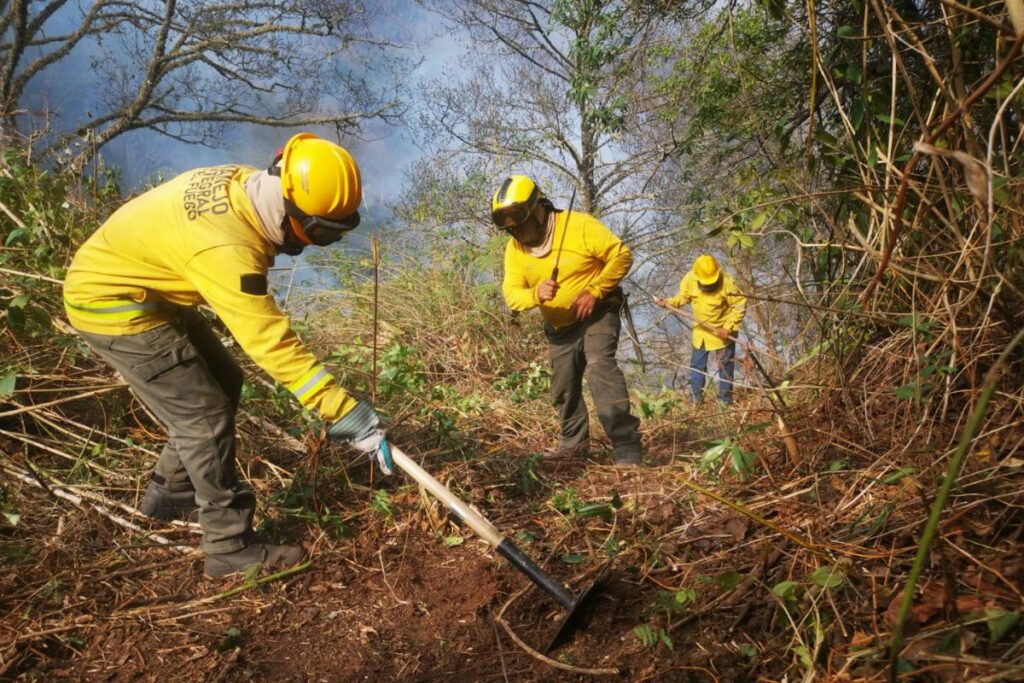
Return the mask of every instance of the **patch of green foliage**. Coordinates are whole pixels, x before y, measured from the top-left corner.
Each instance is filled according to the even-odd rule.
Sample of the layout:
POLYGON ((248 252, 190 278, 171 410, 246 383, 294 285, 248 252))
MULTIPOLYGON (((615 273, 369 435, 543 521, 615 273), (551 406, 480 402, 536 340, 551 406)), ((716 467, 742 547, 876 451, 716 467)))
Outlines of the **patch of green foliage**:
POLYGON ((683 404, 678 392, 665 388, 663 388, 655 392, 647 392, 635 391, 639 416, 644 419, 653 419, 667 417, 675 407, 683 404))
POLYGON ((614 491, 610 501, 606 502, 590 502, 581 500, 575 488, 571 487, 554 492, 549 501, 550 506, 570 519, 577 522, 594 517, 600 517, 607 521, 611 520, 616 510, 624 506, 618 493, 614 491))
POLYGON ((391 498, 388 492, 382 489, 374 490, 370 506, 373 513, 383 518, 390 518, 394 515, 394 511, 392 507, 391 498))
POLYGON ((494 381, 491 386, 497 391, 507 392, 510 398, 518 403, 530 400, 537 400, 547 395, 550 391, 551 370, 548 365, 533 360, 525 370, 514 370, 494 381))
MULTIPOLYGON (((70 174, 45 170, 30 163, 26 150, 9 145, 3 150, 0 162, 0 199, 6 209, 0 216, 0 267, 25 275, 5 274, 6 286, 0 287, 0 307, 5 311, 6 325, 13 334, 25 340, 40 339, 54 335, 52 318, 64 314, 59 288, 56 284, 63 279, 72 254, 79 243, 92 232, 119 197, 118 177, 114 172, 107 172, 82 180, 70 174)), ((30 370, 9 367, 1 374, 9 386, 12 370, 30 370)))
POLYGON ((222 640, 217 644, 216 648, 218 652, 226 652, 240 647, 244 639, 244 631, 236 627, 230 627, 225 634, 222 640))
POLYGON ((669 650, 674 650, 674 643, 664 629, 644 624, 633 628, 632 632, 647 648, 654 648, 661 644, 669 650))
POLYGON ((4 486, 0 486, 0 513, 7 524, 13 527, 18 525, 21 520, 21 516, 13 502, 13 495, 9 489, 4 486))
MULTIPOLYGON (((345 523, 342 514, 333 512, 327 507, 315 508, 313 499, 314 487, 312 481, 300 473, 295 475, 287 487, 280 489, 273 493, 270 499, 270 506, 277 509, 287 517, 304 521, 319 528, 330 531, 339 536, 348 536, 352 533, 345 523)), ((279 521, 270 515, 261 520, 259 531, 275 537, 278 530, 279 521)))

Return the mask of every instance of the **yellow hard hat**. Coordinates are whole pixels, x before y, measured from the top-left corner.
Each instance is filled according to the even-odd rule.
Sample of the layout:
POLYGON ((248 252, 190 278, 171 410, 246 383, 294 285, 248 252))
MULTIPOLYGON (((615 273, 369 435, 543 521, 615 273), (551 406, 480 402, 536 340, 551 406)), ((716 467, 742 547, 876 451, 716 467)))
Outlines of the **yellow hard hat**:
POLYGON ((309 133, 298 133, 289 140, 282 151, 279 172, 288 215, 292 218, 292 225, 297 236, 305 243, 325 245, 339 239, 342 233, 357 226, 359 221, 357 210, 361 202, 361 180, 358 167, 349 152, 338 145, 309 133))
POLYGON ((720 274, 720 270, 719 265, 713 256, 705 254, 698 257, 693 264, 693 272, 699 283, 706 286, 714 285, 718 281, 720 274))
POLYGON ((524 175, 512 175, 504 181, 493 196, 491 216, 494 223, 498 228, 509 229, 523 223, 531 214, 543 195, 532 179, 524 175))

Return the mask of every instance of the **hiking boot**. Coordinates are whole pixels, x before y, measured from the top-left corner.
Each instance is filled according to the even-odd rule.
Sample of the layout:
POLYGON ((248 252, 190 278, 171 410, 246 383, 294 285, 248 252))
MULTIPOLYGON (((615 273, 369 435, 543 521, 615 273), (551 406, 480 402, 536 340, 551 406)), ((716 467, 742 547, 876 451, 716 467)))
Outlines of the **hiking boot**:
POLYGON ((305 556, 304 550, 299 546, 276 545, 261 543, 254 543, 235 552, 206 555, 204 569, 207 575, 213 577, 222 577, 241 572, 254 565, 259 565, 262 569, 273 570, 281 570, 299 563, 305 556))
POLYGON ((622 467, 637 466, 642 464, 642 458, 640 453, 636 451, 628 451, 616 454, 614 465, 617 467, 622 467))
POLYGON ((171 490, 159 484, 155 481, 151 481, 138 507, 139 512, 151 518, 162 521, 180 520, 185 521, 193 521, 198 507, 195 501, 195 489, 177 490, 171 490))
POLYGON ((571 447, 561 446, 554 451, 545 454, 545 459, 554 460, 586 459, 589 455, 589 447, 585 444, 575 446, 571 447))

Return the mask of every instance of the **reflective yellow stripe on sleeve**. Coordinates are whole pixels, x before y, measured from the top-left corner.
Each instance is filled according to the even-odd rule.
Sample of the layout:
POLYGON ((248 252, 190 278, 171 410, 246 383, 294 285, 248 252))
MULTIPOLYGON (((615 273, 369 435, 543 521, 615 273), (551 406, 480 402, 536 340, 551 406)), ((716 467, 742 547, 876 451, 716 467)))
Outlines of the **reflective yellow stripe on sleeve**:
POLYGON ((331 376, 322 365, 317 365, 311 370, 295 382, 288 386, 289 392, 290 390, 300 403, 306 405, 308 399, 318 390, 331 380, 331 376))
POLYGON ((140 303, 130 299, 105 301, 101 304, 86 306, 80 305, 73 302, 65 296, 64 301, 65 305, 83 317, 94 316, 98 319, 107 320, 126 320, 151 313, 159 309, 164 305, 160 302, 144 302, 140 303))

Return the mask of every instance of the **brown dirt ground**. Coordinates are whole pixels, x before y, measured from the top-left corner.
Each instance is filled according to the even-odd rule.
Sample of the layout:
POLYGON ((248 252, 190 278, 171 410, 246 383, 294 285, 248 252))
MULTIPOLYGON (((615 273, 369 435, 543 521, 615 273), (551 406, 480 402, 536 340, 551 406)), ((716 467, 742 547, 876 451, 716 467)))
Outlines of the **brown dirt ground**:
MULTIPOLYGON (((537 464, 537 487, 514 485, 529 454, 502 453, 500 458, 430 462, 433 472, 511 537, 528 532, 520 547, 559 580, 579 591, 602 565, 611 538, 627 539, 584 626, 551 656, 575 670, 561 670, 539 660, 512 641, 495 619, 499 613, 520 638, 536 649, 548 641, 563 613, 552 600, 432 502, 426 505, 404 475, 373 483, 364 464, 337 476, 319 476, 315 504, 343 516, 347 532, 281 512, 267 473, 243 453, 244 468, 259 485, 260 512, 277 538, 306 546, 313 563, 307 570, 221 598, 229 588, 246 588, 242 577, 226 581, 203 578, 201 556, 182 554, 30 486, 3 480, 7 507, 22 514, 18 525, 0 524, 0 680, 39 681, 652 681, 780 681, 803 672, 793 655, 793 632, 770 589, 786 579, 802 581, 821 563, 768 528, 683 488, 676 476, 690 470, 684 460, 654 457, 651 469, 616 470, 604 459, 537 464), (590 502, 618 495, 633 502, 610 518, 567 519, 547 504, 553 493, 571 489, 590 502), (698 589, 697 602, 668 616, 657 600, 686 586, 698 589), (645 645, 633 629, 644 624, 665 630, 673 645, 645 645), (381 489, 388 492, 391 515, 375 513, 371 502, 381 489), (613 675, 586 675, 579 669, 615 669, 613 675)), ((759 447, 766 473, 748 482, 730 481, 730 496, 751 501, 770 524, 780 524, 854 559, 848 585, 833 592, 841 622, 830 626, 819 671, 838 671, 858 648, 884 646, 899 579, 913 557, 915 521, 865 530, 879 510, 859 520, 832 518, 833 506, 858 494, 858 478, 808 476, 795 483, 771 478, 786 462, 776 443, 759 447), (867 532, 878 540, 862 548, 853 542, 867 532)), ((988 538, 989 549, 976 549, 976 562, 946 553, 936 558, 948 577, 926 581, 907 635, 923 624, 934 631, 965 613, 991 607, 1014 609, 1024 577, 1018 539, 1024 526, 1001 506, 977 505, 981 497, 1024 502, 1015 478, 978 480, 961 492, 971 514, 954 515, 945 533, 988 538)), ((876 500, 921 520, 922 502, 908 479, 877 487, 876 500)), ((883 681, 884 661, 874 655, 832 681, 883 681)), ((964 652, 985 648, 985 623, 961 630, 964 652)), ((182 544, 196 545, 193 531, 139 523, 182 544)), ((295 452, 273 458, 295 473, 308 472, 295 452)), ((935 638, 920 640, 922 663, 940 646, 935 638)), ((949 676, 924 680, 958 680, 969 664, 955 663, 949 676)), ((0 440, 0 452, 24 453, 17 443, 0 440)), ((131 504, 137 491, 119 491, 120 501, 131 504)), ((1003 648, 1021 637, 1020 625, 1004 640, 1003 648)), ((808 466, 825 471, 828 459, 808 466)), ((653 453, 678 451, 669 444, 653 453)))
MULTIPOLYGON (((595 596, 585 624, 551 656, 572 667, 617 669, 617 675, 596 677, 556 669, 526 653, 496 624, 495 615, 504 608, 504 619, 525 642, 538 649, 553 635, 563 613, 557 604, 467 530, 422 505, 414 490, 393 491, 394 515, 388 521, 363 515, 349 524, 349 538, 313 526, 291 525, 283 531, 290 542, 302 542, 312 554, 310 569, 224 598, 197 604, 245 581, 205 579, 200 556, 182 554, 145 540, 93 512, 54 499, 38 489, 20 487, 16 506, 24 515, 18 527, 0 527, 5 570, 0 580, 0 678, 7 680, 218 681, 381 681, 716 680, 746 680, 756 664, 716 636, 716 624, 690 624, 673 633, 674 649, 645 647, 631 630, 648 621, 658 584, 643 580, 634 560, 618 560, 595 596), (463 535, 463 544, 448 548, 441 535, 463 535), (443 534, 431 530, 431 519, 442 519, 443 534)), ((537 538, 522 548, 556 577, 577 591, 586 586, 606 556, 586 532, 552 524, 550 509, 515 510, 530 499, 500 492, 498 496, 469 495, 504 533, 528 528, 537 538), (546 558, 569 549, 581 556, 577 565, 546 558)), ((552 475, 582 487, 589 476, 618 489, 637 485, 639 475, 577 463, 558 465, 552 475)), ((183 543, 195 544, 194 533, 140 523, 183 543)), ((370 488, 356 487, 344 495, 370 496, 370 488)), ((324 497, 336 492, 324 485, 324 497)))

